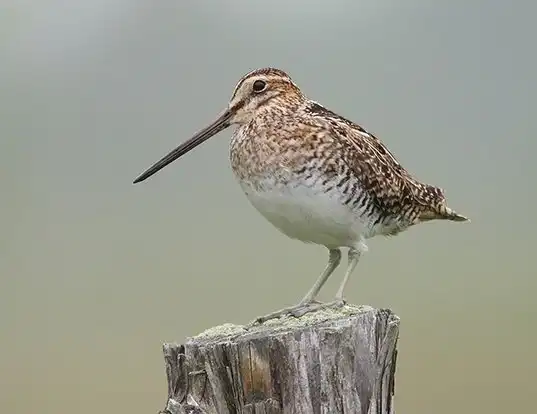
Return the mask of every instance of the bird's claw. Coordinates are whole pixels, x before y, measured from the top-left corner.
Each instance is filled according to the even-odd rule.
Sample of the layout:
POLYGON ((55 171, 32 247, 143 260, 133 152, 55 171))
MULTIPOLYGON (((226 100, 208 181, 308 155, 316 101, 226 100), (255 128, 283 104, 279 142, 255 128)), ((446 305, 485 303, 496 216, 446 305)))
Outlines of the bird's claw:
POLYGON ((304 304, 300 304, 273 312, 267 315, 259 317, 246 326, 250 328, 258 324, 260 325, 267 321, 280 318, 286 316, 292 316, 298 319, 308 313, 315 312, 323 309, 334 308, 338 309, 346 305, 346 301, 343 299, 337 299, 331 302, 325 303, 317 301, 313 301, 304 304))

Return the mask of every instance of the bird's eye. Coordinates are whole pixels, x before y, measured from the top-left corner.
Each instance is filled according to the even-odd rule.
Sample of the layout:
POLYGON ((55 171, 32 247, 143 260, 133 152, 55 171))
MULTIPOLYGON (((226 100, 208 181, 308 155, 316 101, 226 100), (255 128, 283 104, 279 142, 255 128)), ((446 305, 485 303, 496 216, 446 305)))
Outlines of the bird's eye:
POLYGON ((262 80, 257 80, 253 83, 253 87, 252 87, 254 92, 259 93, 263 91, 266 87, 266 82, 262 80))

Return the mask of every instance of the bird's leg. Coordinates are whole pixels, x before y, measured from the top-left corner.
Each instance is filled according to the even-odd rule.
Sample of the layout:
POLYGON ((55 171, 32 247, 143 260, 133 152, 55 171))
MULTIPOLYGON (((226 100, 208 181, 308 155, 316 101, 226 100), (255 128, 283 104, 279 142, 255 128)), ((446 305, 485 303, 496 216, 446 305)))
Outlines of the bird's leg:
POLYGON ((304 314, 304 313, 313 312, 323 309, 332 308, 340 308, 344 306, 346 302, 343 295, 345 287, 348 281, 350 276, 353 272, 357 265, 362 252, 359 248, 350 248, 348 254, 348 265, 343 279, 336 294, 335 298, 332 302, 324 303, 319 303, 314 305, 310 305, 307 309, 307 311, 297 316, 298 317, 304 314))
POLYGON ((344 277, 336 294, 335 301, 332 303, 339 304, 339 306, 343 306, 345 303, 343 293, 344 295, 344 290, 351 274, 352 274, 356 267, 358 263, 359 259, 361 255, 361 250, 353 248, 350 248, 348 252, 348 265, 344 277))
POLYGON ((341 261, 341 253, 340 249, 329 249, 329 258, 328 263, 321 275, 318 278, 310 290, 299 303, 298 306, 306 306, 312 303, 315 299, 323 286, 326 282, 330 276, 339 265, 341 261))
POLYGON ((340 249, 337 248, 333 249, 329 249, 329 257, 327 265, 310 290, 298 304, 287 308, 282 309, 264 316, 257 318, 250 325, 257 323, 262 323, 269 320, 278 318, 285 315, 292 315, 296 317, 299 317, 309 312, 311 307, 315 303, 315 299, 322 287, 340 263, 341 259, 341 253, 340 249))

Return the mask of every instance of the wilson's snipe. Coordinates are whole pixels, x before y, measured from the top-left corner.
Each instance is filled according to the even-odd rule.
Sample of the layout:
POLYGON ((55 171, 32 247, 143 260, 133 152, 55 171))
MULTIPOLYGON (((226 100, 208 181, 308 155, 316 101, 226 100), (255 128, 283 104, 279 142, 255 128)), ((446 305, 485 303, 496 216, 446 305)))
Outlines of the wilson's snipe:
POLYGON ((343 305, 344 288, 362 253, 367 250, 365 240, 377 235, 394 235, 420 222, 435 220, 467 221, 469 219, 448 208, 442 189, 419 182, 405 170, 378 138, 358 125, 334 113, 306 97, 286 73, 275 68, 262 68, 251 72, 239 80, 227 108, 214 122, 164 157, 136 179, 134 183, 144 180, 209 138, 231 125, 238 125, 231 140, 230 155, 232 169, 242 189, 253 206, 280 231, 294 239, 326 246, 329 252, 328 264, 311 289, 299 304, 256 319, 260 322, 287 314, 299 316, 322 307, 343 305), (328 278, 340 264, 342 247, 349 247, 347 270, 333 302, 321 304, 314 300, 328 278))

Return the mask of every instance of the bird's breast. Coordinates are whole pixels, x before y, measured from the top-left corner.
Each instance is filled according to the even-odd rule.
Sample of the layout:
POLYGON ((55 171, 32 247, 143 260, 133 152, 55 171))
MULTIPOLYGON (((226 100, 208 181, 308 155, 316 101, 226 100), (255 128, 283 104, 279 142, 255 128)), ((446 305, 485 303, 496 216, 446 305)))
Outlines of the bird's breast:
POLYGON ((240 181, 240 185, 249 201, 266 219, 287 236, 306 242, 319 244, 331 247, 346 246, 352 246, 364 231, 363 224, 357 218, 353 211, 342 202, 341 194, 334 190, 324 190, 299 177, 288 177, 282 182, 278 176, 269 176, 258 182, 240 181))
MULTIPOLYGON (((363 187, 359 178, 355 175, 335 152, 325 151, 308 152, 298 141, 273 139, 269 136, 261 134, 249 135, 239 129, 233 138, 230 149, 231 166, 236 178, 251 204, 270 222, 287 236, 304 241, 329 246, 353 246, 360 240, 383 232, 382 213, 375 205, 373 198, 363 187)), ((319 145, 313 147, 319 149, 319 145)))
POLYGON ((341 187, 337 185, 337 178, 324 175, 314 162, 307 162, 300 166, 287 164, 288 159, 275 156, 269 166, 260 158, 248 168, 241 164, 231 164, 236 178, 252 206, 272 224, 288 237, 310 243, 320 244, 328 247, 353 246, 368 233, 367 222, 361 219, 358 209, 349 202, 356 194, 345 193, 341 187))

